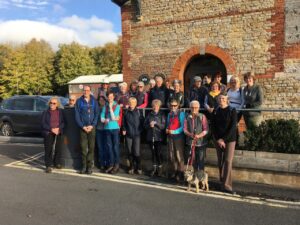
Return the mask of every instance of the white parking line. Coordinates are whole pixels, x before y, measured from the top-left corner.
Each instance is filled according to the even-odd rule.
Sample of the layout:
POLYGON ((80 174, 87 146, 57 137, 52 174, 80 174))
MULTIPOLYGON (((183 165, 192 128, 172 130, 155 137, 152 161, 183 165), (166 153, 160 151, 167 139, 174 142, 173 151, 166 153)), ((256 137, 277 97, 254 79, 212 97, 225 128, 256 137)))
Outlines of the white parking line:
MULTIPOLYGON (((191 192, 187 192, 185 187, 176 185, 161 183, 153 181, 143 180, 137 178, 131 177, 133 178, 121 176, 106 174, 95 172, 91 175, 80 174, 76 171, 71 169, 62 169, 58 170, 53 170, 53 173, 58 174, 68 175, 80 177, 120 183, 133 185, 157 189, 170 191, 199 196, 215 198, 235 201, 240 202, 262 205, 274 207, 287 208, 300 209, 300 202, 285 201, 269 199, 263 199, 255 197, 244 196, 236 195, 232 195, 224 193, 212 191, 206 192, 201 190, 200 193, 191 192)), ((42 157, 44 153, 39 153, 23 160, 16 161, 3 166, 23 169, 34 171, 44 172, 44 166, 34 161, 42 157), (30 162, 32 164, 26 164, 30 162)))

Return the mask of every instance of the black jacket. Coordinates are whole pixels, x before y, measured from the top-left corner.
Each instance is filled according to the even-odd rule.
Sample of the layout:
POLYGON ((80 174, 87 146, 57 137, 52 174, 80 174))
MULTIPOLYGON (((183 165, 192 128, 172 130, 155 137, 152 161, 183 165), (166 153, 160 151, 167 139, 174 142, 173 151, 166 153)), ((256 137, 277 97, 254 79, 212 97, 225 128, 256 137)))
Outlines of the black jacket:
POLYGON ((147 116, 144 123, 144 126, 147 132, 146 140, 150 143, 153 139, 154 136, 154 141, 161 141, 163 140, 162 136, 163 137, 166 124, 166 120, 165 115, 161 111, 156 114, 154 111, 151 111, 147 116), (154 127, 155 128, 151 128, 149 123, 153 121, 157 122, 156 123, 154 127))
MULTIPOLYGON (((44 136, 48 135, 51 131, 50 122, 50 109, 48 109, 44 111, 42 115, 41 128, 42 126, 42 135, 44 136)), ((62 135, 65 124, 63 113, 62 109, 59 108, 59 128, 62 135)))
POLYGON ((190 90, 189 99, 188 98, 189 102, 188 104, 190 104, 191 101, 196 100, 200 103, 200 108, 204 108, 204 104, 205 98, 208 94, 208 89, 204 86, 199 87, 201 88, 195 88, 195 87, 190 90))
POLYGON ((219 107, 213 110, 211 124, 212 130, 212 134, 215 140, 222 139, 227 143, 230 142, 236 141, 237 118, 237 114, 235 108, 232 108, 229 106, 223 109, 219 107))
POLYGON ((169 93, 167 106, 170 107, 170 104, 171 100, 176 99, 181 109, 184 105, 185 101, 183 92, 179 91, 181 92, 175 93, 175 91, 174 90, 170 90, 169 93))
POLYGON ((130 138, 133 138, 140 135, 143 130, 143 126, 144 118, 141 112, 136 108, 133 111, 129 109, 124 111, 122 122, 122 130, 125 131, 126 131, 126 135, 130 138))
POLYGON ((149 93, 149 97, 148 106, 151 107, 152 101, 156 99, 159 99, 161 102, 162 103, 161 107, 164 108, 166 106, 166 102, 168 97, 168 89, 164 86, 159 87, 159 88, 155 86, 155 87, 151 89, 149 93))

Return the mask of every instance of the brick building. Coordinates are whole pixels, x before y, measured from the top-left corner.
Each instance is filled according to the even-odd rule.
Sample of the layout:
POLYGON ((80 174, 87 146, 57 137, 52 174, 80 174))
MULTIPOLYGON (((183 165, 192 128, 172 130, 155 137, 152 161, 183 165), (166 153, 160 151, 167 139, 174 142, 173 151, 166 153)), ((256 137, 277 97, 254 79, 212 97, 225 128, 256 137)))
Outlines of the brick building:
POLYGON ((189 81, 193 76, 208 73, 214 74, 217 70, 221 70, 224 75, 223 81, 226 82, 227 76, 252 71, 258 79, 264 90, 265 96, 264 107, 277 108, 300 108, 300 0, 295 0, 111 0, 121 7, 122 25, 123 69, 124 80, 128 82, 142 74, 154 75, 159 72, 166 74, 171 79, 180 79, 184 81, 185 91, 189 85, 189 81))

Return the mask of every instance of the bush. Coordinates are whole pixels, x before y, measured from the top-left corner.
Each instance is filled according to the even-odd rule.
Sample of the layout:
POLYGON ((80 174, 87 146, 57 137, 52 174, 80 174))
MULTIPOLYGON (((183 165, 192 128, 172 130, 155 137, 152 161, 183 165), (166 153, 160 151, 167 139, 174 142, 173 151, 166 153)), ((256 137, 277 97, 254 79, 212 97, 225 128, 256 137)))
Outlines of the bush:
POLYGON ((245 137, 245 147, 249 150, 255 151, 258 150, 273 152, 288 153, 300 154, 300 127, 298 121, 294 120, 287 120, 281 119, 277 120, 272 118, 271 120, 267 120, 261 123, 260 126, 251 128, 246 130, 245 137))

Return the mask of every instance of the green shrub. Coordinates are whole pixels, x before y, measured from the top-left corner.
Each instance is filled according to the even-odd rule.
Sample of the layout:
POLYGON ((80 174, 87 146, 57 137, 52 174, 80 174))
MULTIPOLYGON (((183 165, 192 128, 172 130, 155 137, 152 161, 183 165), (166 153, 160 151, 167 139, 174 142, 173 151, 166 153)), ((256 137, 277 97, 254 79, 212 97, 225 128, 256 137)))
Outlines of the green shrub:
POLYGON ((294 120, 287 120, 281 119, 277 120, 272 118, 271 120, 267 120, 261 123, 260 126, 249 129, 245 132, 245 147, 249 150, 254 150, 254 151, 258 150, 274 152, 300 154, 300 127, 298 121, 294 120))

